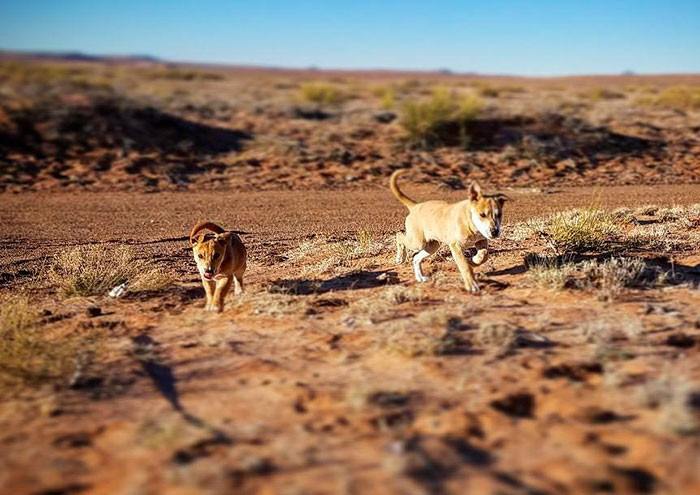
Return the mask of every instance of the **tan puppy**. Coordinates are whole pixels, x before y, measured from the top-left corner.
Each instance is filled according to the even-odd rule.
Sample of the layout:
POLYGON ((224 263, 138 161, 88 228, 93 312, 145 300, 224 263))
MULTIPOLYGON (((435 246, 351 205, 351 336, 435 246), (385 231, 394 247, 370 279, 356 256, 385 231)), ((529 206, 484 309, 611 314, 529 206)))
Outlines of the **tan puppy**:
POLYGON ((413 266, 417 282, 424 282, 429 279, 422 273, 421 264, 423 260, 438 250, 441 244, 447 244, 459 269, 467 290, 473 293, 480 291, 472 267, 482 265, 488 258, 488 240, 499 237, 503 204, 508 199, 504 194, 484 195, 478 183, 474 182, 470 185, 467 199, 453 204, 436 200, 417 203, 403 194, 396 185, 396 179, 405 170, 397 170, 391 175, 390 186, 393 193, 410 211, 405 221, 405 233, 397 232, 396 241, 397 248, 396 257, 397 263, 402 263, 406 256, 406 250, 417 251, 413 258, 413 266), (465 258, 462 248, 464 244, 475 245, 477 252, 469 261, 465 258))
POLYGON ((206 294, 206 301, 205 310, 222 312, 225 298, 234 283, 234 294, 242 293, 243 275, 246 268, 247 255, 246 248, 237 234, 225 231, 222 227, 210 222, 199 222, 192 230, 190 236, 190 243, 206 294), (199 233, 205 229, 215 233, 199 233))

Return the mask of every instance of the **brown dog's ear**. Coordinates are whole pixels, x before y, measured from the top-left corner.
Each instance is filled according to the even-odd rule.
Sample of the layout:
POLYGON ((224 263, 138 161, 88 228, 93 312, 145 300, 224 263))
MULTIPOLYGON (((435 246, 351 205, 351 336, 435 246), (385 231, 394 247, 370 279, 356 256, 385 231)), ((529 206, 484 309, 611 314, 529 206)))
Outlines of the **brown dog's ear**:
POLYGON ((193 247, 199 243, 200 241, 198 238, 193 236, 189 238, 190 247, 193 247))
POLYGON ((472 201, 477 201, 482 195, 481 188, 477 181, 475 181, 470 184, 469 189, 469 199, 472 201))
POLYGON ((231 234, 230 232, 224 232, 226 233, 217 234, 216 237, 216 241, 221 243, 225 243, 229 241, 231 234))

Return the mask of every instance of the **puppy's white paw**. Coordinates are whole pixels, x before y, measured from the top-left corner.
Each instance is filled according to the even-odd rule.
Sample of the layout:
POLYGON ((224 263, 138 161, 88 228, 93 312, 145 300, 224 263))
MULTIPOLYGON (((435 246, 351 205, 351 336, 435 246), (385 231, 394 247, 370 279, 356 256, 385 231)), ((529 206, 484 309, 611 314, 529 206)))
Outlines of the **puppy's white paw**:
POLYGON ((416 274, 416 281, 422 283, 427 282, 429 281, 429 277, 426 276, 421 274, 416 274))
POLYGON ((480 288, 477 282, 473 280, 474 281, 468 282, 465 285, 465 289, 469 292, 473 294, 476 294, 480 292, 480 288))

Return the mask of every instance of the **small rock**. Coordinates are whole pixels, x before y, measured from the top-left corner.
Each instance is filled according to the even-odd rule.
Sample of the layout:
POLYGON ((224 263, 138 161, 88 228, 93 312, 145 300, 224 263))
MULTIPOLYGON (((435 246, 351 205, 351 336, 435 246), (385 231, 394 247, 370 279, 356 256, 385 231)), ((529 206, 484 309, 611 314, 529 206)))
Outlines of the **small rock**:
POLYGON ((101 315, 102 313, 102 309, 98 306, 93 306, 95 305, 91 306, 86 307, 86 313, 88 317, 96 317, 101 315))
POLYGON ((108 296, 114 298, 118 298, 123 296, 126 292, 128 287, 128 283, 126 282, 115 287, 109 291, 108 296))
POLYGON ((373 118, 376 122, 386 124, 390 123, 395 120, 397 116, 395 113, 386 111, 387 112, 378 112, 373 115, 373 118))

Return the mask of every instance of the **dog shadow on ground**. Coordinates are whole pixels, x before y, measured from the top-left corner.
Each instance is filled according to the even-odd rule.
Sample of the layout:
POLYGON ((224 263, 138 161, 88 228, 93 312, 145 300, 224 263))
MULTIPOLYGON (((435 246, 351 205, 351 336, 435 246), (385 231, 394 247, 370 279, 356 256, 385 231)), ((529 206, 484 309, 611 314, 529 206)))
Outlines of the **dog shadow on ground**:
POLYGON ((397 284, 399 280, 397 273, 393 271, 375 271, 359 270, 348 274, 331 278, 326 280, 302 279, 279 279, 271 283, 268 290, 273 293, 278 293, 300 295, 322 294, 330 292, 366 289, 397 284))
POLYGON ((133 338, 131 354, 140 364, 143 372, 152 382, 155 389, 172 407, 175 411, 179 413, 186 422, 211 434, 210 442, 229 444, 233 443, 232 439, 222 430, 208 423, 204 420, 188 412, 181 403, 177 387, 177 380, 173 372, 172 367, 162 362, 157 350, 159 343, 145 334, 133 338))

